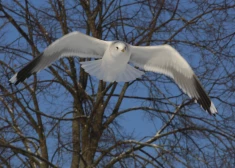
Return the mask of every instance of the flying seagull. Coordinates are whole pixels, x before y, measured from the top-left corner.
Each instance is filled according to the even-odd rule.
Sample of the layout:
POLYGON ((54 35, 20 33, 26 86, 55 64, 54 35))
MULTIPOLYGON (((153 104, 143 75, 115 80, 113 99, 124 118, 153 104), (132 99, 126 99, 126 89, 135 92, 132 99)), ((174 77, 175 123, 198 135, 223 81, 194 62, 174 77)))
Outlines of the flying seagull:
POLYGON ((99 58, 101 59, 83 62, 80 62, 85 71, 91 75, 96 77, 101 80, 108 82, 126 82, 134 80, 140 77, 145 73, 128 64, 128 62, 146 71, 150 71, 163 74, 173 78, 176 83, 189 97, 195 99, 202 107, 205 110, 210 114, 216 115, 217 111, 213 103, 207 94, 190 66, 182 56, 172 47, 168 45, 150 46, 134 46, 121 41, 104 41, 84 34, 79 32, 72 32, 60 38, 47 47, 42 54, 38 56, 30 62, 11 78, 9 82, 16 85, 23 81, 34 73, 36 73, 45 68, 58 59, 62 57, 78 56, 82 58, 99 58))

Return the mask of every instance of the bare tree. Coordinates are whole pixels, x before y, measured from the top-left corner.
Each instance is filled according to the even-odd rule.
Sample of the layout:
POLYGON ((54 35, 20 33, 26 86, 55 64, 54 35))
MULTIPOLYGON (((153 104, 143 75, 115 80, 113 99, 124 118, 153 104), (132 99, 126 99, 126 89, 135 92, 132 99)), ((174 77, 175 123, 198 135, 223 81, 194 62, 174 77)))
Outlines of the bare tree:
MULTIPOLYGON (((42 168, 55 167, 148 167, 235 167, 235 131, 234 100, 235 67, 234 42, 235 4, 233 0, 217 1, 192 0, 188 1, 172 0, 134 0, 130 1, 114 0, 52 0, 42 1, 15 0, 0 2, 0 76, 0 164, 4 167, 38 167, 42 168), (216 117, 210 116, 178 89, 172 80, 159 74, 148 72, 140 79, 127 83, 106 83, 88 75, 80 66, 79 62, 86 59, 72 58, 63 58, 56 62, 45 70, 30 78, 18 86, 8 85, 8 81, 12 75, 28 62, 38 55, 47 46, 55 40, 72 31, 80 31, 86 34, 105 40, 121 40, 134 45, 148 45, 169 44, 175 47, 190 63, 216 105, 219 113, 216 117), (121 120, 129 113, 134 117, 138 113, 153 126, 154 134, 146 129, 146 134, 139 135, 137 129, 133 133, 121 124, 121 120)), ((139 120, 137 125, 144 124, 139 120)))

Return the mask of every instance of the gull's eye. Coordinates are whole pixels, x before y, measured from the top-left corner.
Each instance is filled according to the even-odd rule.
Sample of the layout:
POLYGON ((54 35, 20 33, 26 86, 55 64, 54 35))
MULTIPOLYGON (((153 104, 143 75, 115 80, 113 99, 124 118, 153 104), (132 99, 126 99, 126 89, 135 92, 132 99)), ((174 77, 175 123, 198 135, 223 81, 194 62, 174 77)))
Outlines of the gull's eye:
POLYGON ((119 49, 117 46, 116 49, 119 49))

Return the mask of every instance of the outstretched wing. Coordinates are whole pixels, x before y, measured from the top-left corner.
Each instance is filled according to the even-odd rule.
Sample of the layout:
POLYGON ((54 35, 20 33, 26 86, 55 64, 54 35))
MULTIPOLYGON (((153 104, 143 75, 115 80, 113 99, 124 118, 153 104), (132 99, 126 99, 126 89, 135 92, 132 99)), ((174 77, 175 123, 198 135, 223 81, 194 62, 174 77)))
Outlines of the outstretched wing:
POLYGON ((13 84, 14 82, 16 85, 20 82, 24 82, 23 81, 34 73, 36 73, 45 68, 55 61, 61 57, 74 56, 95 58, 102 58, 106 49, 107 49, 111 42, 100 40, 86 35, 79 32, 72 32, 62 37, 54 42, 46 48, 42 54, 38 56, 24 67, 9 80, 9 82, 13 84))
POLYGON ((189 64, 186 61, 175 49, 168 45, 162 45, 160 46, 150 46, 146 47, 136 46, 131 46, 131 50, 132 54, 131 55, 130 62, 139 67, 147 71, 151 71, 164 74, 174 79, 174 80, 182 90, 192 98, 195 98, 200 105, 210 114, 216 114, 217 110, 197 78, 189 64))

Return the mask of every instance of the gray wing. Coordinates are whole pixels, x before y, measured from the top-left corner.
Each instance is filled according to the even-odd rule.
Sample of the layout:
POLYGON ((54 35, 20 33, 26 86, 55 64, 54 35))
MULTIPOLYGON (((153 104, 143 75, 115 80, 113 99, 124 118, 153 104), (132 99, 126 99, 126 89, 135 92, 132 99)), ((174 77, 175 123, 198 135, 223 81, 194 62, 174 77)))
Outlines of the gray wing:
POLYGON ((61 57, 76 56, 78 56, 84 58, 88 57, 93 58, 102 58, 106 49, 107 49, 111 42, 100 40, 86 35, 79 32, 72 32, 60 38, 47 47, 42 54, 38 56, 24 67, 9 80, 11 84, 15 83, 16 85, 20 82, 24 82, 23 81, 34 73, 36 73, 45 68, 61 57))
POLYGON ((130 62, 139 67, 147 71, 151 71, 164 74, 174 79, 174 80, 183 91, 188 94, 190 98, 194 98, 203 108, 205 110, 210 114, 216 114, 217 110, 197 78, 189 64, 187 62, 175 49, 168 45, 162 45, 160 46, 151 46, 147 47, 135 46, 131 46, 131 55, 130 62))

